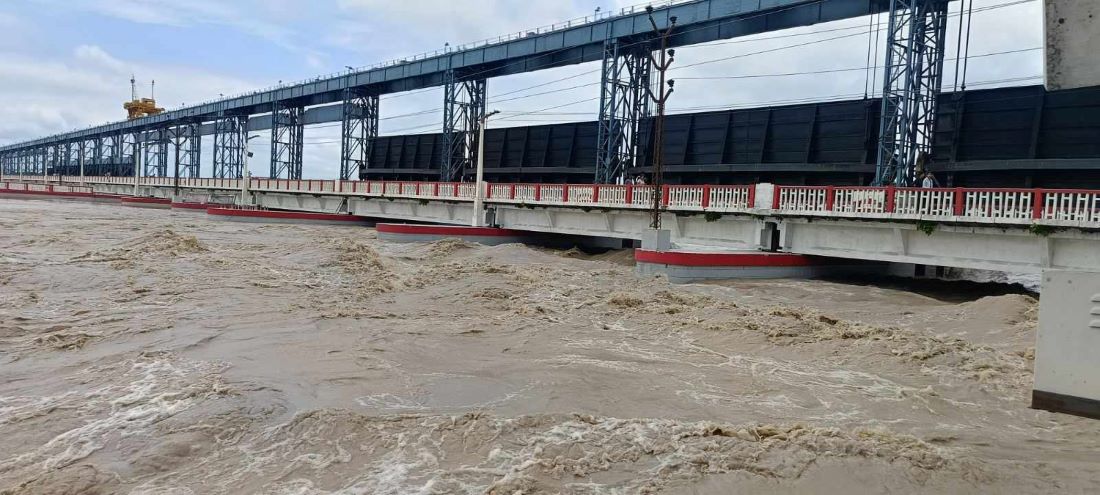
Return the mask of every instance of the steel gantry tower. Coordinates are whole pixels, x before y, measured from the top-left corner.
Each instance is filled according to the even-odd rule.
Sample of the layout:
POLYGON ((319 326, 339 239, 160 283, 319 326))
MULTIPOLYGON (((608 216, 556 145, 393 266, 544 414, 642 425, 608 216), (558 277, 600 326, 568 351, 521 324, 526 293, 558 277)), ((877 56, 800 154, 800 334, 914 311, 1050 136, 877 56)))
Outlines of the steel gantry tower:
POLYGON ((639 166, 636 162, 642 145, 639 141, 641 122, 649 116, 649 92, 651 67, 649 43, 629 44, 617 39, 609 39, 604 43, 601 79, 600 110, 598 127, 597 161, 595 183, 614 183, 625 176, 634 167, 639 166))
POLYGON ((144 166, 143 175, 150 177, 168 177, 168 153, 171 143, 168 127, 153 129, 145 133, 144 152, 142 158, 142 162, 144 166))
POLYGON ((876 167, 875 185, 909 186, 916 184, 918 170, 930 157, 935 123, 936 105, 942 82, 947 13, 947 0, 890 0, 880 131, 876 167))
POLYGON ((441 176, 442 181, 460 181, 463 173, 474 166, 477 161, 479 130, 482 119, 486 112, 486 104, 487 88, 485 79, 460 80, 455 71, 449 70, 444 73, 444 105, 443 150, 441 176))
POLYGON ((273 106, 271 133, 270 178, 301 179, 302 175, 303 154, 304 108, 281 101, 276 101, 273 106))
POLYGON ((189 122, 172 128, 173 144, 175 148, 176 169, 173 175, 179 177, 188 177, 195 178, 200 176, 201 134, 201 122, 189 122))
POLYGON ((213 165, 212 176, 216 178, 242 178, 243 172, 243 163, 247 149, 247 115, 222 115, 217 118, 214 123, 213 165))
POLYGON ((358 178, 362 171, 368 168, 374 143, 378 135, 379 109, 379 97, 376 93, 370 92, 363 88, 347 88, 344 92, 342 111, 341 142, 341 157, 340 180, 349 180, 358 178))

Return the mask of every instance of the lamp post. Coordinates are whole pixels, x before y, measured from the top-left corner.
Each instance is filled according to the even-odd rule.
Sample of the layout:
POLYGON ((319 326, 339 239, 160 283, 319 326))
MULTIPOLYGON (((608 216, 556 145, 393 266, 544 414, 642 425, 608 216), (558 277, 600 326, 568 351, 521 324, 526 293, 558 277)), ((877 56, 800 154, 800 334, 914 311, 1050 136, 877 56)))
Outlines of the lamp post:
POLYGON ((485 133, 488 121, 490 117, 499 113, 498 109, 481 116, 479 128, 478 151, 478 156, 476 172, 474 203, 474 211, 471 225, 474 227, 480 227, 484 226, 484 215, 482 211, 483 207, 484 185, 483 177, 484 169, 484 163, 485 133))
POLYGON ((245 146, 242 166, 241 189, 241 198, 240 202, 242 206, 244 205, 251 204, 250 194, 249 190, 251 178, 248 163, 249 158, 253 155, 251 151, 248 150, 248 143, 253 139, 260 137, 259 135, 252 135, 245 138, 244 148, 245 146))

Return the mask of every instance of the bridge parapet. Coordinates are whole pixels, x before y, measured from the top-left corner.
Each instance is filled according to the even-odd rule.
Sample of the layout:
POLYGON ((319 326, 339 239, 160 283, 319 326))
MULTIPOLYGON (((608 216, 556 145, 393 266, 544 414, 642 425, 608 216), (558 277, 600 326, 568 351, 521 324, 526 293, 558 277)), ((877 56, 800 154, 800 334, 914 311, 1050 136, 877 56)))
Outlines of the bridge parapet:
MULTIPOLYGON (((1044 189, 927 188, 755 185, 666 185, 661 188, 661 209, 667 212, 736 213, 772 217, 813 217, 909 221, 1027 227, 1034 225, 1100 229, 1100 190, 1044 189)), ((654 186, 641 185, 486 183, 482 195, 487 204, 566 207, 608 210, 647 210, 653 207, 654 186)), ((306 180, 251 178, 247 189, 258 194, 263 192, 455 202, 472 202, 476 194, 476 184, 447 182, 306 180)), ((243 190, 244 179, 133 177, 78 177, 65 176, 44 183, 40 177, 0 183, 3 188, 114 185, 219 190, 243 190)))
POLYGON ((974 223, 1017 224, 1021 225, 1042 224, 1054 226, 1092 228, 1100 227, 1100 191, 1091 190, 1041 189, 914 188, 872 187, 795 186, 777 186, 772 209, 776 214, 818 216, 974 223))

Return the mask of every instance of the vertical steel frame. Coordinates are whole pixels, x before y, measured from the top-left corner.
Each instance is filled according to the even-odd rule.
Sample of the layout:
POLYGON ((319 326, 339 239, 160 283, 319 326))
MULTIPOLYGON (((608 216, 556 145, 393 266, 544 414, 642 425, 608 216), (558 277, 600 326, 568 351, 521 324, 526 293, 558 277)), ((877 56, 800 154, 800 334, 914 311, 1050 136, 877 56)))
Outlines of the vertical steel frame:
POLYGON ((459 181, 466 171, 476 166, 480 124, 486 112, 487 85, 485 79, 461 80, 453 69, 444 73, 444 109, 443 148, 441 171, 441 181, 459 181))
POLYGON ((304 128, 303 122, 304 108, 300 106, 291 106, 276 100, 272 114, 272 126, 270 164, 270 177, 275 178, 302 179, 303 134, 304 128))
POLYGON ((622 41, 610 38, 604 45, 601 78, 600 110, 598 126, 597 160, 595 178, 596 183, 615 183, 630 173, 630 169, 636 167, 640 149, 640 126, 643 120, 649 116, 649 89, 652 69, 648 45, 625 47, 622 41))
POLYGON ((135 133, 127 133, 123 132, 118 135, 117 161, 115 163, 117 175, 128 176, 133 175, 135 168, 134 162, 138 151, 138 144, 139 134, 135 133))
POLYGON ((244 115, 229 115, 220 117, 215 120, 215 128, 213 154, 213 178, 241 178, 243 174, 243 162, 246 151, 247 129, 248 116, 244 115))
POLYGON ((178 147, 178 160, 179 177, 199 178, 201 173, 201 135, 200 130, 201 122, 190 122, 178 126, 173 129, 174 137, 174 145, 178 147))
POLYGON ((936 106, 942 83, 947 14, 947 0, 891 0, 889 16, 880 130, 875 185, 913 186, 917 181, 917 164, 921 156, 930 156, 935 123, 936 106))
POLYGON ((377 94, 371 94, 363 88, 347 88, 344 93, 341 134, 341 157, 340 180, 350 180, 359 177, 368 167, 374 143, 378 135, 379 105, 379 98, 377 94))
POLYGON ((158 128, 149 130, 144 133, 145 141, 144 153, 142 162, 144 166, 143 175, 150 177, 168 177, 168 153, 171 143, 168 128, 158 128))

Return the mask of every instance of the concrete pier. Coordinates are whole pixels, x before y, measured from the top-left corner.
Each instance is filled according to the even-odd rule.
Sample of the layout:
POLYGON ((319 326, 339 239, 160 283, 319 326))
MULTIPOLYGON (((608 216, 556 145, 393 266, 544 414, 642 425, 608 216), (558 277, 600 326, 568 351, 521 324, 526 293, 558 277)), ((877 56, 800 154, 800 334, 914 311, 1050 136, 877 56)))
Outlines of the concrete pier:
POLYGON ((1044 0, 1045 71, 1046 79, 1045 83, 1048 90, 1061 90, 1100 85, 1100 64, 1096 63, 1100 55, 1100 3, 1095 0, 1044 0))

